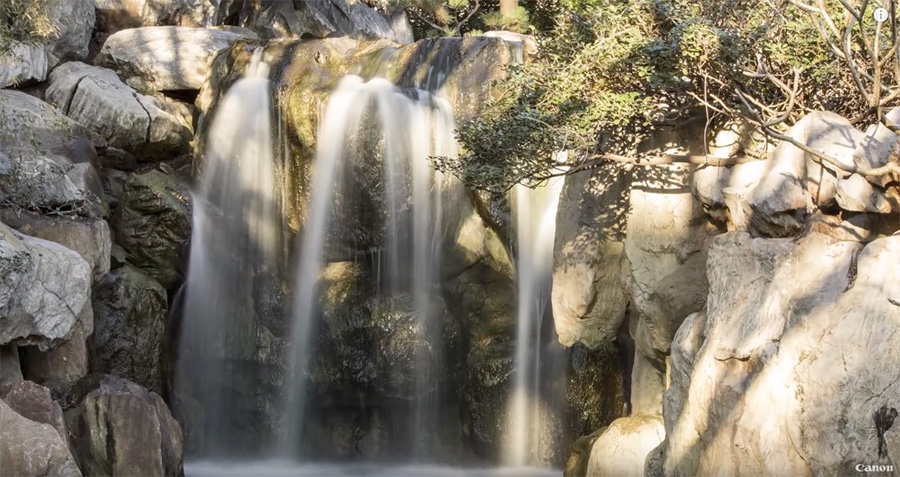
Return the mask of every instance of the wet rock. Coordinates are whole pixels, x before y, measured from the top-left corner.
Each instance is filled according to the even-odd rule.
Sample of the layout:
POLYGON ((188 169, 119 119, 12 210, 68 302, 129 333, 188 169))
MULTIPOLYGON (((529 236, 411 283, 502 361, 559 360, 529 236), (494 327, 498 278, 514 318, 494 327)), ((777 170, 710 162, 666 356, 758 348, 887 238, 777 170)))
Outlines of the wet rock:
POLYGON ((581 343, 591 348, 612 342, 625 316, 627 298, 623 285, 625 270, 625 228, 629 197, 630 174, 617 166, 606 165, 597 169, 568 176, 562 192, 557 220, 552 296, 554 320, 560 343, 565 346, 581 343))
POLYGON ((98 65, 115 70, 129 85, 141 91, 199 90, 203 83, 215 56, 239 39, 250 39, 256 36, 243 29, 196 28, 167 26, 155 26, 123 30, 109 37, 95 61, 98 65))
POLYGON ((105 208, 100 197, 99 178, 93 164, 80 158, 85 155, 96 157, 88 132, 82 127, 43 101, 18 91, 0 90, 0 140, 4 145, 4 151, 0 153, 0 202, 6 206, 46 212, 50 211, 87 216, 100 216, 105 208))
POLYGON ((697 314, 684 322, 672 346, 671 384, 665 396, 666 443, 661 453, 665 475, 746 474, 812 475, 854 473, 857 463, 890 464, 900 450, 897 430, 878 425, 878 416, 890 410, 900 398, 900 390, 892 384, 900 378, 900 344, 893 330, 900 317, 896 296, 900 293, 895 279, 900 256, 900 237, 879 238, 865 246, 812 233, 801 239, 753 239, 742 233, 730 233, 714 240, 709 255, 710 298, 706 315, 697 314))
POLYGON ((91 266, 94 281, 106 274, 110 268, 111 235, 108 223, 101 219, 75 219, 64 217, 56 218, 46 217, 31 213, 0 210, 0 221, 24 234, 55 242, 79 253, 91 266))
POLYGON ((89 361, 87 341, 94 329, 94 316, 90 300, 83 307, 73 328, 69 339, 55 348, 44 352, 35 347, 26 347, 20 348, 23 364, 22 369, 26 379, 40 383, 48 387, 56 393, 63 391, 69 386, 88 374, 89 370, 89 361))
POLYGON ((83 379, 64 396, 64 413, 74 451, 80 467, 88 475, 140 475, 175 476, 182 475, 182 440, 181 429, 160 396, 124 379, 112 376, 93 374, 83 379))
POLYGON ((292 2, 264 2, 257 0, 248 0, 249 7, 242 10, 242 25, 258 30, 268 36, 299 38, 311 36, 321 38, 333 36, 346 36, 356 39, 372 40, 383 39, 404 43, 408 43, 412 41, 410 28, 403 18, 389 18, 362 2, 347 0, 300 0, 292 2))
POLYGON ((23 417, 35 422, 51 425, 58 433, 61 439, 66 442, 67 434, 62 410, 58 403, 53 400, 49 389, 30 381, 20 381, 15 383, 11 383, 0 386, 0 398, 13 410, 23 417))
POLYGON ((93 300, 96 328, 91 340, 92 369, 98 372, 117 375, 130 380, 150 390, 161 393, 164 378, 161 364, 167 312, 167 297, 165 289, 158 283, 131 265, 126 265, 105 275, 94 287, 93 300))
POLYGON ((69 339, 80 312, 85 305, 90 292, 91 272, 89 264, 77 253, 58 244, 18 233, 0 223, 0 316, 5 317, 0 324, 0 344, 34 345, 45 351, 54 347, 69 339))
POLYGON ((182 280, 191 228, 190 196, 186 186, 174 177, 159 171, 154 170, 141 174, 131 174, 125 183, 120 203, 112 222, 117 242, 128 253, 128 261, 168 289, 173 287, 182 280))
POLYGON ((41 44, 13 42, 4 54, 0 55, 0 62, 3 66, 0 70, 0 88, 6 88, 12 86, 24 85, 33 82, 41 82, 46 79, 49 71, 49 61, 45 47, 41 44))
POLYGON ((661 417, 655 416, 638 415, 618 419, 602 432, 593 445, 586 475, 599 476, 643 477, 645 461, 649 453, 660 444, 665 436, 665 431, 661 417))
POLYGON ((95 23, 95 12, 92 0, 47 0, 45 4, 47 17, 56 31, 51 40, 48 40, 48 51, 54 58, 53 65, 61 62, 85 59, 88 54, 88 49, 95 23))
POLYGON ((186 152, 193 134, 191 112, 187 106, 165 98, 142 95, 122 82, 114 71, 71 61, 56 68, 50 75, 46 98, 69 117, 103 137, 107 141, 108 147, 119 148, 135 155, 140 159, 168 158, 186 152))
POLYGON ((3 431, 0 435, 0 471, 5 475, 28 476, 38 476, 51 475, 73 477, 82 475, 65 442, 51 425, 35 422, 17 413, 5 402, 0 399, 0 427, 3 431))

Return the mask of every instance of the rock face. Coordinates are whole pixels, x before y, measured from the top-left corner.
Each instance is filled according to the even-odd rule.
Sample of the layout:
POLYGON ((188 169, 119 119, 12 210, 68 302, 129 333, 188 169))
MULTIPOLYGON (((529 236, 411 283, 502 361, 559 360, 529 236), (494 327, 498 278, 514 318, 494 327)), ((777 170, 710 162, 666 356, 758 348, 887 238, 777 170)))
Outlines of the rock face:
POLYGON ((163 25, 176 25, 194 27, 221 25, 227 17, 236 15, 242 5, 243 1, 227 0, 216 1, 206 0, 92 0, 96 8, 97 30, 108 33, 114 33, 125 29, 163 25))
POLYGON ((60 392, 89 373, 89 362, 87 342, 87 338, 94 330, 94 316, 90 301, 88 301, 81 310, 68 340, 55 348, 48 351, 42 351, 36 347, 29 347, 19 348, 23 363, 22 370, 26 379, 40 383, 50 388, 55 392, 60 392))
POLYGON ((20 234, 0 223, 0 316, 4 317, 0 325, 0 344, 36 345, 42 350, 47 350, 70 338, 72 329, 90 293, 91 271, 89 264, 77 253, 58 244, 20 234))
POLYGON ((97 64, 114 70, 131 86, 143 91, 148 89, 157 91, 176 90, 200 90, 214 57, 240 39, 252 39, 256 36, 246 30, 161 26, 137 28, 121 31, 110 36, 104 44, 100 54, 95 60, 97 64))
POLYGON ((309 36, 321 38, 333 36, 347 36, 355 39, 368 40, 386 39, 401 43, 412 43, 411 30, 406 22, 405 17, 401 19, 387 17, 362 2, 347 0, 300 0, 292 2, 266 2, 258 0, 246 0, 250 7, 243 10, 242 25, 258 30, 268 36, 300 38, 309 36))
POLYGON ((0 387, 0 398, 13 410, 23 417, 35 422, 51 425, 58 433, 64 443, 68 439, 62 409, 52 398, 50 390, 31 381, 19 381, 21 382, 6 384, 0 387))
POLYGON ((191 225, 189 194, 187 187, 174 177, 159 171, 154 170, 141 174, 131 174, 125 183, 119 206, 113 219, 113 227, 117 242, 128 253, 128 261, 168 289, 180 282, 183 276, 191 225))
POLYGON ((163 380, 161 364, 166 321, 167 305, 166 291, 161 285, 132 266, 126 264, 103 277, 95 286, 93 296, 96 330, 91 339, 92 368, 98 372, 112 374, 126 378, 157 393, 161 393, 163 380))
POLYGON ((103 210, 98 174, 89 160, 97 156, 85 129, 49 105, 33 97, 18 91, 0 90, 0 140, 4 145, 4 149, 0 154, 0 203, 29 210, 44 211, 59 211, 87 216, 99 216, 103 210))
POLYGON ((95 14, 93 0, 50 0, 45 3, 48 18, 56 29, 57 33, 49 43, 49 53, 55 57, 54 65, 60 62, 85 59, 88 54, 88 49, 95 23, 95 14))
POLYGON ((0 62, 3 66, 0 70, 0 88, 6 88, 12 86, 25 84, 32 81, 41 82, 46 79, 49 69, 49 60, 44 45, 31 43, 16 43, 12 44, 6 52, 0 56, 0 62))
POLYGON ((143 159, 167 158, 186 152, 193 133, 191 113, 187 106, 170 100, 143 95, 123 83, 114 71, 71 61, 56 68, 50 75, 46 98, 68 116, 105 139, 109 146, 125 150, 143 159))
POLYGON ((625 317, 627 297, 624 287, 626 215, 628 211, 630 175, 617 166, 607 165, 594 170, 582 172, 567 177, 560 199, 555 246, 552 297, 554 321, 560 343, 567 347, 580 342, 592 349, 613 341, 625 317))
POLYGON ((81 469, 88 475, 142 475, 177 476, 182 474, 182 438, 180 426, 174 419, 162 399, 158 395, 124 379, 106 375, 90 375, 78 383, 65 397, 65 419, 71 435, 71 441, 81 469))
POLYGON ((4 401, 0 400, 0 427, 3 431, 0 435, 0 470, 4 475, 33 476, 53 475, 71 477, 82 475, 66 445, 56 429, 50 425, 33 421, 17 413, 4 401))
POLYGON ((893 385, 900 377, 900 337, 891 332, 900 320, 897 277, 900 254, 900 237, 881 238, 864 246, 857 242, 841 242, 814 232, 798 241, 787 239, 754 239, 745 233, 729 233, 713 240, 709 251, 708 270, 710 293, 706 312, 693 315, 680 327, 672 347, 671 385, 665 396, 666 439, 655 460, 666 475, 745 474, 813 475, 854 473, 856 464, 896 464, 900 451, 898 432, 889 422, 900 396, 900 389, 893 385))
POLYGON ((621 418, 615 421, 601 433, 593 445, 588 463, 586 476, 643 477, 644 471, 645 460, 650 452, 662 441, 665 435, 662 419, 657 416, 640 415, 621 418))

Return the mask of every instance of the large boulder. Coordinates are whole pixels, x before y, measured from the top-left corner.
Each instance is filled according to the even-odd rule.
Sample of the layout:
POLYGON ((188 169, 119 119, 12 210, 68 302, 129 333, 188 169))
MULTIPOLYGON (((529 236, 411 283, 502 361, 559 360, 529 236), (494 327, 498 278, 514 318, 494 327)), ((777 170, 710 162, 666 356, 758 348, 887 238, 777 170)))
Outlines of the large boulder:
POLYGON ((0 435, 0 474, 33 477, 50 475, 72 477, 82 475, 64 440, 53 426, 33 421, 19 414, 5 402, 0 400, 0 435))
POLYGON ((86 129, 43 101, 18 91, 0 90, 0 143, 4 144, 4 150, 0 154, 0 204, 35 211, 97 216, 103 213, 99 177, 92 161, 96 159, 96 154, 86 129))
POLYGON ((0 323, 0 344, 34 345, 45 351, 54 347, 69 339, 74 326, 90 295, 91 275, 90 265, 77 253, 58 244, 18 233, 0 223, 0 315, 3 319, 0 323))
POLYGON ((894 384, 900 379, 900 336, 893 332, 900 321, 897 275, 900 262, 900 237, 881 238, 866 245, 812 233, 801 239, 752 239, 748 234, 732 232, 714 239, 709 250, 708 271, 710 290, 706 313, 693 314, 680 328, 672 347, 671 383, 665 398, 666 442, 652 462, 668 475, 848 475, 858 472, 858 465, 896 465, 900 456, 900 433, 893 423, 900 391, 894 384))
POLYGON ((90 341, 92 369, 97 372, 121 376, 157 393, 161 393, 163 382, 162 368, 163 346, 167 314, 167 297, 165 289, 157 282, 132 266, 126 264, 103 277, 94 287, 93 301, 96 329, 90 341))
POLYGON ((74 451, 81 469, 88 475, 135 475, 178 476, 183 474, 182 430, 160 396, 124 379, 107 375, 92 374, 84 378, 69 391, 64 398, 64 413, 74 451))
POLYGON ((114 34, 107 39, 95 61, 98 65, 113 69, 131 86, 141 91, 200 90, 210 69, 211 62, 220 51, 228 48, 238 39, 252 39, 256 36, 248 31, 239 29, 198 28, 165 26, 126 29, 114 34))
POLYGON ((260 0, 246 0, 248 7, 243 9, 241 21, 242 25, 255 29, 268 36, 299 38, 311 36, 321 38, 333 36, 346 36, 356 39, 370 40, 385 39, 402 43, 410 43, 414 40, 405 17, 389 18, 362 2, 351 0, 301 0, 290 2, 268 2, 260 0))
POLYGON ((560 343, 568 347, 580 342, 591 349, 613 342, 625 317, 627 297, 623 284, 625 272, 625 235, 629 198, 630 173, 616 165, 608 164, 595 169, 567 176, 560 200, 555 244, 552 301, 554 321, 560 343))
POLYGON ((156 170, 130 175, 124 185, 124 191, 112 222, 117 243, 126 251, 128 261, 168 289, 172 288, 182 280, 190 235, 191 225, 190 195, 186 185, 173 176, 156 170))
POLYGON ((63 413, 59 404, 53 400, 49 389, 30 381, 20 381, 15 383, 11 383, 0 386, 0 398, 16 412, 22 416, 38 423, 49 424, 57 431, 63 442, 67 442, 67 435, 63 413))
POLYGON ((77 219, 66 217, 47 217, 31 213, 6 210, 0 210, 0 221, 24 234, 55 242, 79 253, 91 265, 93 280, 98 279, 110 271, 111 235, 108 223, 101 219, 77 219))
POLYGON ((33 346, 23 347, 19 349, 23 362, 22 369, 25 379, 43 384, 55 392, 61 392, 89 373, 89 358, 87 340, 94 328, 94 314, 89 300, 81 310, 68 340, 51 350, 43 351, 33 346))
POLYGON ((49 69, 49 59, 44 45, 37 43, 28 43, 14 42, 0 56, 0 88, 22 85, 31 82, 41 82, 46 79, 49 69))
POLYGON ((96 9, 97 30, 111 34, 119 31, 133 28, 166 25, 175 25, 193 27, 200 27, 220 25, 229 17, 234 17, 240 10, 244 0, 92 0, 96 9))
POLYGON ((598 438, 594 441, 588 463, 586 476, 643 477, 645 461, 649 453, 661 443, 665 435, 662 418, 658 416, 638 415, 618 419, 601 432, 598 438))
POLYGON ((70 62, 55 68, 48 78, 50 83, 46 93, 46 100, 57 107, 68 116, 105 139, 109 147, 120 148, 144 159, 167 158, 186 152, 192 136, 192 114, 187 106, 165 98, 142 95, 122 82, 114 71, 77 62, 70 62))
POLYGON ((46 0, 45 4, 47 17, 57 33, 48 41, 48 52, 54 57, 52 63, 55 65, 61 62, 85 59, 88 55, 88 50, 95 23, 95 13, 93 0, 46 0))

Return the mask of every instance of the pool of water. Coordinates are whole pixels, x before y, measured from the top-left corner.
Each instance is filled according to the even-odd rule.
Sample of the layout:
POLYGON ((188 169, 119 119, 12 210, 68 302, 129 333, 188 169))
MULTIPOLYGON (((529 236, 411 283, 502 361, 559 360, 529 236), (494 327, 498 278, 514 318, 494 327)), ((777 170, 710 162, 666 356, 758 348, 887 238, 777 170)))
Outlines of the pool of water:
POLYGON ((228 462, 216 461, 198 461, 185 463, 185 473, 186 477, 313 477, 562 477, 562 470, 530 468, 461 468, 444 466, 426 465, 337 464, 333 463, 313 464, 284 461, 259 461, 228 462))

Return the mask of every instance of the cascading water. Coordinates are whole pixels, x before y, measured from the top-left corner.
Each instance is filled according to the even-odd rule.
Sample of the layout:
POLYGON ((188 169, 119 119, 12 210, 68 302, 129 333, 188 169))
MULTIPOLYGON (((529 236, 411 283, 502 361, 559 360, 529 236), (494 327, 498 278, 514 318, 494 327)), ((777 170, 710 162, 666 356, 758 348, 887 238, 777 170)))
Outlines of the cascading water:
POLYGON ((191 398, 207 418, 193 425, 200 454, 219 455, 229 453, 227 440, 233 433, 226 422, 233 407, 229 400, 229 389, 233 387, 228 360, 243 353, 240 347, 253 346, 238 337, 249 335, 256 314, 254 284, 276 275, 281 258, 282 223, 276 201, 276 173, 272 154, 270 84, 266 78, 269 67, 262 60, 262 50, 256 50, 245 77, 234 84, 222 101, 208 134, 206 151, 197 187, 193 194, 193 229, 189 265, 184 292, 184 306, 176 385, 186 419, 193 420, 196 408, 183 401, 191 398))
POLYGON ((416 443, 425 442, 429 427, 436 421, 433 389, 438 378, 433 371, 439 367, 440 340, 434 302, 439 295, 434 291, 438 264, 438 241, 440 237, 441 175, 432 170, 429 156, 455 156, 455 142, 452 137, 453 116, 447 103, 423 91, 403 91, 382 78, 364 82, 358 77, 350 76, 343 79, 328 102, 317 138, 318 147, 313 168, 308 214, 304 224, 294 284, 294 304, 288 376, 283 407, 286 425, 286 435, 282 442, 282 455, 293 456, 302 444, 308 380, 308 369, 317 314, 317 283, 326 258, 326 241, 331 225, 336 193, 351 194, 342 173, 348 166, 349 155, 361 152, 376 157, 371 144, 354 148, 354 141, 364 140, 376 126, 363 122, 373 116, 381 125, 383 182, 386 212, 382 250, 377 252, 379 291, 388 297, 403 291, 412 294, 418 328, 428 335, 431 350, 416 350, 415 395, 412 424, 416 443))
POLYGON ((535 188, 519 184, 513 189, 514 223, 517 237, 516 272, 518 300, 513 390, 508 403, 507 422, 507 439, 504 458, 504 464, 512 466, 545 466, 550 463, 542 461, 541 437, 542 403, 540 388, 542 366, 541 351, 542 345, 541 326, 548 304, 553 263, 553 254, 558 203, 564 180, 558 176, 535 188))

